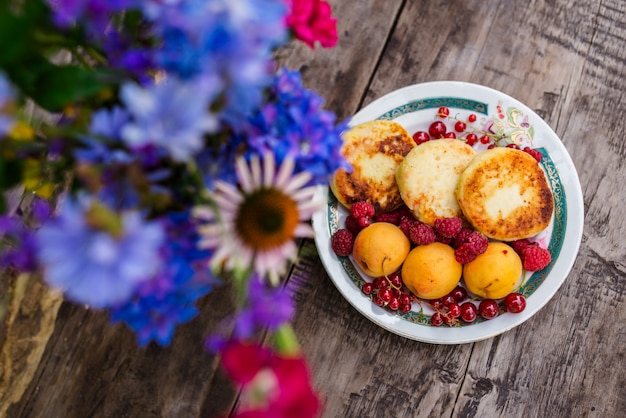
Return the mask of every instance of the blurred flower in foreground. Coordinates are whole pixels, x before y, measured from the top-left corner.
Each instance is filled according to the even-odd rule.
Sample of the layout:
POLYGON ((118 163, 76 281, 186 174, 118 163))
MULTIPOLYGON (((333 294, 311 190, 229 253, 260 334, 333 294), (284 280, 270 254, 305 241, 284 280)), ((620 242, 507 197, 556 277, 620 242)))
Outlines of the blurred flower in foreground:
POLYGON ((232 417, 239 418, 311 418, 317 416, 321 409, 321 403, 311 385, 309 372, 305 360, 300 356, 282 356, 264 347, 254 344, 249 344, 231 340, 225 347, 222 353, 222 366, 231 379, 238 383, 243 385, 238 410, 232 417))
POLYGON ((319 41, 322 47, 328 48, 336 45, 338 39, 336 25, 336 19, 331 17, 331 6, 326 1, 318 0, 292 0, 292 6, 290 14, 287 18, 287 24, 293 31, 296 39, 301 40, 314 50, 316 40, 319 41))
POLYGON ((11 104, 14 98, 14 91, 9 81, 4 74, 5 73, 0 72, 0 138, 8 133, 11 129, 15 121, 13 117, 9 116, 7 112, 5 112, 5 108, 10 107, 11 104))
POLYGON ((45 271, 45 278, 50 286, 63 290, 65 295, 76 302, 84 303, 97 308, 107 307, 127 300, 140 282, 149 278, 159 269, 161 262, 158 252, 164 237, 161 227, 156 223, 145 223, 138 212, 127 212, 120 215, 114 213, 105 206, 85 196, 75 199, 68 199, 61 205, 59 217, 46 223, 36 234, 37 243, 39 248, 37 256, 45 271))
POLYGON ((237 179, 240 185, 239 189, 228 183, 217 181, 214 198, 219 210, 217 215, 207 206, 197 207, 195 211, 197 218, 211 222, 200 227, 199 231, 202 238, 199 244, 202 248, 216 248, 211 264, 214 270, 245 271, 251 268, 259 275, 268 277, 272 283, 277 283, 280 275, 284 273, 286 261, 295 259, 297 255, 297 247, 294 242, 295 237, 313 237, 313 229, 307 222, 320 205, 319 201, 313 199, 315 192, 315 187, 304 187, 311 178, 311 173, 303 172, 293 175, 294 161, 288 155, 276 173, 274 155, 268 152, 263 155, 262 164, 257 155, 252 157, 249 165, 243 158, 237 159, 236 166, 237 179))

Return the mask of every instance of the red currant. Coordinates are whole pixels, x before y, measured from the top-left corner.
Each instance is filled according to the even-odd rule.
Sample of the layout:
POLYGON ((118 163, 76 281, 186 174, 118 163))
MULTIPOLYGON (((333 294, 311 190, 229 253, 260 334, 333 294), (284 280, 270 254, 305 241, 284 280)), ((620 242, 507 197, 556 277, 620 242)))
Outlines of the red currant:
POLYGON ((460 317, 461 312, 460 304, 454 303, 449 306, 448 307, 448 313, 451 317, 456 318, 460 317))
POLYGON ((379 296, 375 296, 373 299, 373 301, 376 305, 380 307, 384 307, 385 305, 385 301, 382 300, 379 296))
POLYGON ((472 146, 478 142, 478 138, 476 134, 472 133, 471 133, 466 136, 466 143, 471 146, 472 146))
POLYGON ((400 304, 403 305, 411 305, 411 299, 410 295, 404 293, 400 295, 400 304))
POLYGON ((450 295, 454 298, 457 303, 459 303, 466 299, 468 297, 468 293, 466 289, 460 286, 457 286, 456 288, 451 291, 450 295))
POLYGON ((438 311, 444 308, 445 306, 443 302, 443 298, 439 298, 441 299, 438 299, 431 301, 431 306, 432 306, 434 310, 438 311))
POLYGON ((399 310, 401 313, 405 314, 411 311, 411 305, 409 304, 401 304, 399 310))
POLYGON ((494 300, 490 299, 483 299, 480 303, 478 309, 479 313, 483 318, 488 320, 497 317, 499 313, 499 309, 497 304, 494 300))
POLYGON ((394 311, 399 309, 400 305, 399 299, 395 297, 392 297, 389 301, 388 306, 391 310, 395 310, 394 311))
POLYGON ((491 149, 492 149, 496 147, 497 145, 494 143, 491 144, 486 148, 491 149))
POLYGON ((483 144, 488 144, 491 140, 489 136, 488 135, 484 135, 480 137, 480 142, 483 144))
POLYGON ((511 144, 507 144, 507 146, 508 148, 517 149, 519 150, 520 148, 517 144, 513 143, 509 143, 511 144))
POLYGON ((444 306, 448 307, 454 303, 456 303, 456 301, 454 297, 452 295, 448 294, 449 295, 443 296, 441 300, 444 306))
POLYGON ((442 138, 445 133, 446 133, 447 129, 444 123, 440 121, 435 121, 429 126, 429 130, 428 131, 431 137, 437 139, 442 138))
POLYGON ((456 137, 456 136, 455 132, 449 131, 451 132, 446 132, 443 137, 446 138, 450 138, 455 139, 456 137))
POLYGON ((464 122, 460 121, 457 121, 454 126, 455 131, 460 133, 465 131, 467 126, 464 122))
POLYGON ((373 284, 368 282, 368 283, 363 284, 362 288, 362 292, 366 295, 370 295, 373 292, 374 288, 373 284))
POLYGON ((471 123, 475 122, 477 118, 476 115, 472 113, 468 117, 468 121, 471 123))
POLYGON ((441 107, 438 109, 437 116, 438 116, 442 118, 447 118, 445 117, 449 116, 449 108, 445 107, 441 107))
POLYGON ((443 315, 439 312, 435 312, 431 317, 431 325, 437 327, 441 326, 443 324, 444 320, 444 319, 443 315))
POLYGON ((384 289, 380 289, 378 293, 378 297, 384 301, 386 303, 388 303, 391 299, 394 296, 389 288, 382 288, 384 289))
POLYGON ((397 289, 401 287, 403 283, 401 278, 400 273, 396 272, 389 275, 388 278, 390 284, 397 289))
POLYGON ((515 293, 511 293, 504 298, 504 305, 507 312, 516 313, 520 313, 525 309, 526 305, 526 299, 522 294, 514 292, 515 293))
POLYGON ((380 290, 381 289, 387 288, 389 287, 389 283, 386 277, 379 277, 375 279, 374 278, 373 285, 374 289, 380 290))
POLYGON ((426 142, 430 140, 430 137, 428 133, 424 131, 419 131, 413 134, 413 139, 417 145, 422 144, 420 143, 426 142))
POLYGON ((460 315, 461 319, 466 322, 473 322, 477 317, 478 310, 477 309, 475 305, 471 302, 464 302, 460 307, 461 310, 460 315))

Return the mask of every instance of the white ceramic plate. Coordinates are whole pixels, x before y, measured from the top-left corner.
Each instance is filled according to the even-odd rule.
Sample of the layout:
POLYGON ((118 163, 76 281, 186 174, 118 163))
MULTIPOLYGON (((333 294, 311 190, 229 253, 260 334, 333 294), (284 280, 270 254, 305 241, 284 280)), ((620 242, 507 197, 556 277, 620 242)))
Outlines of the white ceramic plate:
MULTIPOLYGON (((569 155, 558 136, 543 120, 524 104, 498 91, 476 84, 443 81, 418 84, 399 89, 376 100, 358 112, 351 121, 352 126, 374 119, 394 120, 404 126, 411 135, 418 130, 428 131, 428 126, 437 119, 437 110, 441 105, 450 108, 450 115, 466 122, 470 114, 476 115, 476 122, 470 125, 482 131, 487 126, 525 145, 532 141, 532 146, 543 153, 542 165, 554 194, 555 208, 553 218, 549 227, 537 237, 551 251, 552 261, 544 270, 532 274, 527 272, 520 292, 526 296, 527 308, 519 314, 503 313, 491 320, 483 320, 455 327, 434 327, 429 324, 432 311, 426 304, 413 304, 413 310, 407 314, 395 313, 377 306, 361 292, 361 286, 372 279, 362 274, 349 257, 337 257, 330 247, 330 235, 343 226, 348 212, 336 200, 327 187, 320 187, 318 197, 327 200, 324 209, 315 213, 312 220, 315 233, 315 240, 322 262, 331 279, 344 297, 363 315, 386 330, 413 340, 441 344, 456 344, 473 342, 496 336, 521 324, 535 314, 552 298, 569 274, 578 252, 583 228, 583 199, 577 172, 569 155)), ((474 148, 479 152, 487 146, 479 144, 474 148)), ((454 123, 447 120, 446 124, 451 128, 454 123)))

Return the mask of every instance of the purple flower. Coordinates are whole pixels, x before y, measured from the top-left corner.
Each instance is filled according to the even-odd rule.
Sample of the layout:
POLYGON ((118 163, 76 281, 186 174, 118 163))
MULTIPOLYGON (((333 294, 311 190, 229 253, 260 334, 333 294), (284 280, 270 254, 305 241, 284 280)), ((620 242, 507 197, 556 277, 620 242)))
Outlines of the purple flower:
POLYGON ((335 115, 331 112, 321 109, 323 101, 318 95, 302 86, 299 72, 283 69, 277 76, 270 92, 270 99, 260 110, 249 119, 246 131, 252 153, 260 153, 271 150, 279 163, 288 155, 293 156, 296 162, 295 172, 309 171, 313 176, 312 184, 326 184, 329 176, 339 168, 349 168, 340 151, 342 144, 341 134, 347 127, 347 121, 335 126, 335 115))
POLYGON ((256 330, 266 327, 271 331, 275 330, 292 319, 295 309, 293 304, 292 297, 284 287, 269 288, 259 276, 254 275, 249 279, 248 286, 248 304, 237 316, 235 322, 235 335, 240 338, 245 339, 251 336, 256 330))
POLYGON ((110 15, 135 6, 140 0, 46 0, 51 7, 54 13, 53 17, 55 24, 62 28, 68 27, 79 21, 88 30, 91 35, 100 36, 109 23, 110 15))
POLYGON ((8 79, 3 72, 0 72, 0 137, 6 135, 10 130, 14 122, 14 117, 3 112, 3 108, 7 105, 14 100, 15 93, 13 87, 8 79))
POLYGON ((214 81, 207 78, 184 81, 172 78, 163 82, 143 88, 135 84, 125 84, 121 90, 121 98, 132 118, 130 122, 126 123, 121 130, 122 139, 131 149, 139 150, 144 147, 152 145, 166 150, 175 161, 186 161, 203 148, 203 136, 208 133, 215 132, 218 127, 217 118, 209 112, 209 105, 214 98, 217 86, 214 81))
POLYGON ((161 226, 156 223, 146 223, 137 212, 128 212, 117 215, 86 196, 81 196, 77 199, 68 199, 62 204, 58 218, 47 222, 36 234, 38 249, 37 257, 45 272, 45 278, 50 286, 61 289, 69 299, 99 308, 106 307, 126 301, 141 282, 151 277, 161 266, 159 252, 164 236, 161 226))

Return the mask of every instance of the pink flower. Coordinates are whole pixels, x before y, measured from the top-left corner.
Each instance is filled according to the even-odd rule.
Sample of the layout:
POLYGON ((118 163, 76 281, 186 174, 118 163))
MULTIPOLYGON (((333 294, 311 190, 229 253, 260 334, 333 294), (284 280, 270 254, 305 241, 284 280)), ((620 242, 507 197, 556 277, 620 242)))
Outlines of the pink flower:
POLYGON ((318 0, 291 0, 292 3, 291 12, 286 21, 287 25, 293 30, 295 37, 314 49, 316 41, 319 41, 323 48, 328 48, 335 46, 338 38, 336 24, 336 19, 331 17, 331 7, 326 1, 318 0))
POLYGON ((229 341, 222 352, 222 366, 231 379, 237 383, 242 384, 242 390, 239 408, 234 418, 288 418, 292 417, 311 418, 316 417, 320 411, 321 404, 310 383, 310 377, 306 363, 302 357, 283 357, 269 349, 256 344, 236 341, 229 341))

